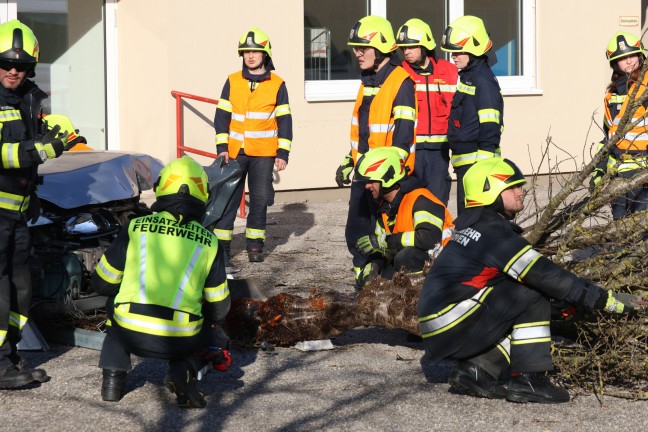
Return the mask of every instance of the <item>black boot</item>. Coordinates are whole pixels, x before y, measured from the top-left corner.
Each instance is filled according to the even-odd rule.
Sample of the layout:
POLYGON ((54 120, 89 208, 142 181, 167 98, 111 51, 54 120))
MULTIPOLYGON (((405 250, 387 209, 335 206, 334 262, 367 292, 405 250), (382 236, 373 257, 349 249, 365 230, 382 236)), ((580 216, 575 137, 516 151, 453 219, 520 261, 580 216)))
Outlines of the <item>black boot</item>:
POLYGON ((506 391, 501 385, 497 384, 497 380, 480 367, 470 362, 465 361, 459 362, 451 373, 448 381, 451 386, 474 396, 482 397, 492 399, 502 399, 506 397, 506 391))
POLYGON ((194 408, 205 408, 206 402, 202 394, 198 390, 196 386, 196 372, 189 362, 184 360, 169 361, 169 369, 165 380, 165 384, 168 390, 176 395, 179 407, 194 408))
POLYGON ((263 262, 264 260, 263 251, 261 248, 257 247, 253 247, 247 250, 248 254, 249 262, 263 262))
POLYGON ((101 392, 102 398, 105 401, 120 401, 124 395, 124 391, 127 372, 108 369, 103 369, 103 380, 101 392))
POLYGON ((44 369, 36 368, 29 368, 26 362, 23 358, 19 358, 19 359, 15 366, 19 371, 24 372, 30 373, 34 381, 37 381, 41 383, 48 382, 51 378, 47 374, 47 373, 44 369))
POLYGON ((23 371, 19 371, 14 365, 0 371, 0 389, 7 389, 20 387, 34 382, 34 378, 32 377, 31 373, 23 371))
POLYGON ((512 376, 509 382, 506 397, 507 401, 518 402, 558 403, 568 402, 570 399, 569 393, 564 389, 559 388, 553 385, 544 373, 532 373, 530 374, 522 374, 512 376))

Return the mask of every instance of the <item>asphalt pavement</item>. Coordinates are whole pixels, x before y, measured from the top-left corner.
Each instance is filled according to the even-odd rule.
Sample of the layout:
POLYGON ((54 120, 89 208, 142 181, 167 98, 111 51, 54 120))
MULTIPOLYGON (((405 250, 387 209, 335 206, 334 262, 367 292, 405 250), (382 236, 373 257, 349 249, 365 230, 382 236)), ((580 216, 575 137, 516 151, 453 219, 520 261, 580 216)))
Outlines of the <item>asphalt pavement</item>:
MULTIPOLYGON (((199 384, 208 401, 206 409, 183 409, 176 406, 175 397, 164 388, 165 361, 134 358, 134 370, 129 372, 125 397, 119 403, 103 402, 100 397, 101 371, 97 366, 100 351, 50 342, 50 350, 22 352, 32 365, 45 368, 52 377, 49 382, 15 390, 0 390, 0 431, 334 431, 540 431, 648 431, 647 402, 572 392, 572 401, 558 405, 520 404, 471 397, 453 392, 446 382, 452 363, 425 361, 421 344, 408 341, 405 331, 377 328, 358 328, 332 339, 333 349, 305 353, 294 348, 233 348, 234 365, 229 371, 209 373, 199 384)), ((301 202, 279 202, 270 209, 266 262, 251 266, 242 251, 243 220, 235 228, 234 261, 241 269, 241 276, 256 278, 267 295, 285 292, 306 294, 311 287, 351 292, 353 279, 343 237, 346 202, 344 198, 320 203, 312 196, 301 202)))

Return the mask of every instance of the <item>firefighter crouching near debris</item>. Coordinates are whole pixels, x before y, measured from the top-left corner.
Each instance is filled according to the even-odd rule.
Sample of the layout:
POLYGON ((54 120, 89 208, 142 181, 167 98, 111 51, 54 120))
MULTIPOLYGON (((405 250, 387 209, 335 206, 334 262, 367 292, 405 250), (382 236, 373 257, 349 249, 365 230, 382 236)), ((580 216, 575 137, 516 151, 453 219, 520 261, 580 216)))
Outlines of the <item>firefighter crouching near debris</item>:
POLYGON ((208 182, 206 173, 198 163, 186 156, 170 163, 162 170, 155 186, 156 202, 152 205, 155 215, 136 217, 119 234, 102 257, 92 277, 92 283, 98 293, 107 296, 108 331, 102 347, 99 365, 103 370, 102 399, 108 401, 119 401, 124 395, 126 375, 131 368, 130 354, 169 360, 169 368, 165 383, 171 392, 175 392, 179 406, 188 407, 204 407, 206 402, 195 386, 198 372, 211 360, 226 361, 230 354, 219 349, 226 341, 219 324, 231 307, 223 253, 214 234, 200 225, 208 195, 208 182))
POLYGON ((468 169, 477 161, 501 155, 500 140, 503 129, 503 100, 498 82, 489 65, 496 63, 495 55, 491 50, 492 44, 483 22, 480 18, 472 16, 463 16, 452 22, 446 29, 443 36, 441 47, 443 51, 450 52, 455 65, 459 70, 459 82, 453 99, 448 126, 448 139, 451 152, 451 162, 457 177, 457 215, 462 214, 464 207, 464 191, 462 179, 468 169))
POLYGON ((56 128, 43 134, 43 125, 40 119, 42 101, 48 97, 35 83, 27 78, 32 77, 39 58, 39 45, 34 33, 17 19, 0 24, 0 244, 0 388, 15 388, 37 381, 43 382, 49 379, 44 370, 28 368, 17 352, 17 345, 21 339, 21 332, 27 322, 27 313, 31 299, 31 277, 29 272, 30 238, 26 220, 35 221, 41 212, 36 191, 38 166, 48 159, 60 156, 64 150, 65 135, 56 128))
POLYGON ((390 280, 396 270, 404 269, 409 273, 421 273, 426 261, 430 259, 430 252, 440 247, 449 240, 452 230, 452 218, 445 206, 425 187, 425 183, 416 177, 408 175, 406 166, 397 149, 392 147, 383 147, 370 150, 359 159, 354 180, 363 182, 365 188, 380 205, 374 234, 365 235, 357 241, 356 246, 361 253, 367 255, 371 268, 361 280, 361 287, 379 275, 390 280))
POLYGON ((505 398, 510 401, 556 403, 569 401, 568 391, 553 386, 544 373, 552 369, 550 324, 551 314, 549 298, 558 299, 587 310, 604 310, 614 313, 626 313, 639 307, 640 297, 606 290, 561 268, 539 253, 520 235, 522 229, 509 220, 524 208, 522 197, 525 180, 517 166, 510 161, 498 157, 478 162, 469 169, 463 179, 466 193, 466 211, 455 220, 455 231, 450 242, 444 247, 424 281, 419 301, 419 326, 426 350, 432 359, 453 359, 459 362, 448 378, 451 386, 477 396, 489 398, 505 398), (496 382, 500 374, 510 364, 511 375, 506 389, 496 382))
POLYGON ((226 162, 231 158, 237 160, 243 171, 243 176, 223 216, 215 226, 214 231, 226 253, 228 267, 231 256, 231 244, 235 219, 244 191, 247 176, 249 199, 249 211, 246 224, 246 248, 250 262, 264 262, 263 248, 266 236, 267 207, 274 204, 273 167, 279 172, 286 168, 292 144, 292 118, 286 85, 282 79, 274 73, 271 44, 268 35, 255 27, 241 35, 238 45, 238 55, 244 58, 242 70, 229 76, 224 86, 217 106, 214 123, 218 156, 224 156, 226 162))
MULTIPOLYGON (((639 85, 635 97, 636 101, 642 96, 648 84, 648 74, 644 77, 642 82, 638 84, 639 74, 647 55, 639 38, 626 32, 617 32, 607 45, 606 56, 613 71, 611 81, 608 86, 604 106, 604 130, 607 138, 598 146, 602 147, 617 134, 619 125, 628 107, 630 100, 628 96, 639 85)), ((648 166, 648 131, 644 122, 647 114, 645 105, 640 105, 628 122, 637 124, 622 137, 593 172, 591 186, 592 190, 607 171, 619 178, 630 178, 648 166)), ((644 185, 630 191, 618 197, 611 205, 613 219, 619 219, 631 213, 648 209, 648 188, 644 185)))
POLYGON ((414 83, 409 75, 392 56, 397 47, 391 24, 384 18, 376 16, 368 16, 359 20, 351 30, 348 45, 352 47, 361 71, 361 84, 353 111, 350 137, 351 149, 336 172, 336 182, 339 187, 351 183, 349 206, 345 232, 345 237, 348 249, 352 255, 357 288, 362 288, 363 273, 372 270, 366 256, 357 250, 356 243, 359 238, 374 232, 377 206, 363 182, 351 182, 350 176, 359 157, 370 149, 388 146, 395 147, 411 169, 414 163, 416 104, 414 83))
POLYGON ((458 79, 457 69, 453 64, 445 60, 437 58, 435 49, 436 45, 429 25, 416 17, 407 21, 397 32, 396 39, 405 59, 401 66, 411 75, 416 84, 416 90, 418 110, 416 129, 416 148, 414 169, 415 175, 424 181, 427 188, 447 207, 451 186, 451 178, 448 172, 450 156, 447 134, 449 114, 458 79))

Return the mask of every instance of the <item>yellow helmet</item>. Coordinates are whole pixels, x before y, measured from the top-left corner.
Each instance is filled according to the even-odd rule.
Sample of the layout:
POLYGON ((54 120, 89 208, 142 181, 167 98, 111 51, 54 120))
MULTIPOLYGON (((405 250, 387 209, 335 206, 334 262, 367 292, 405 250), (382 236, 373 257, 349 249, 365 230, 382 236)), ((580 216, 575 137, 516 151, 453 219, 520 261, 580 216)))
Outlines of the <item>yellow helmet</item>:
POLYGON ((375 16, 366 16, 358 21, 351 30, 348 43, 349 46, 364 46, 373 47, 385 55, 397 49, 397 47, 391 23, 383 17, 375 16))
POLYGON ((238 49, 239 56, 242 56, 243 51, 261 51, 266 53, 270 57, 272 57, 271 45, 270 40, 267 34, 257 27, 253 27, 242 35, 239 40, 238 49))
POLYGON ((428 24, 417 18, 412 18, 400 27, 397 33, 397 46, 401 47, 414 46, 421 46, 430 51, 434 49, 436 46, 431 29, 428 24))
POLYGON ((172 161, 163 168, 155 185, 155 193, 157 198, 175 194, 182 196, 189 195, 206 204, 209 194, 208 177, 202 166, 188 156, 183 157, 172 161))
POLYGON ((48 130, 52 129, 55 126, 60 126, 60 133, 67 132, 68 134, 68 143, 73 141, 80 136, 78 134, 79 130, 75 128, 70 119, 70 118, 65 115, 59 114, 49 114, 43 118, 43 122, 44 121, 48 130))
POLYGON ((389 189, 406 177, 407 173, 405 163, 397 149, 393 147, 378 147, 370 150, 360 157, 356 165, 356 176, 353 180, 368 181, 380 181, 384 189, 389 189))
POLYGON ((630 33, 621 31, 618 31, 609 42, 607 47, 606 54, 607 59, 611 62, 635 54, 645 55, 641 39, 630 33))
POLYGON ((463 183, 465 194, 465 208, 485 206, 491 205, 504 190, 514 186, 526 183, 524 176, 520 170, 512 161, 498 157, 494 157, 477 162, 469 168, 463 178, 463 183))
POLYGON ((33 71, 39 59, 39 43, 31 29, 18 20, 12 20, 0 25, 0 61, 14 64, 27 66, 30 70, 29 77, 33 76, 33 71))
POLYGON ((441 46, 442 50, 449 52, 463 52, 472 54, 476 56, 480 56, 486 53, 492 47, 492 43, 482 20, 477 17, 468 15, 459 18, 452 22, 446 29, 443 36, 441 46))

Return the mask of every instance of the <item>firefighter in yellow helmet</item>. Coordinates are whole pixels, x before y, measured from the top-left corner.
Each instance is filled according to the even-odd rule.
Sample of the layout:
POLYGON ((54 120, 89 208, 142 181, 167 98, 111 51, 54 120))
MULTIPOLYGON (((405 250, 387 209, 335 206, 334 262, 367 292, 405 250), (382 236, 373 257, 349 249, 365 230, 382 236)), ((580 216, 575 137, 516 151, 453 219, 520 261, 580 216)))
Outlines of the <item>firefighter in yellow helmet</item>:
POLYGON ((437 59, 435 42, 429 25, 417 18, 412 18, 403 24, 396 34, 396 41, 404 57, 402 64, 415 81, 418 103, 418 114, 416 130, 416 153, 414 174, 425 182, 428 189, 447 206, 449 197, 451 180, 448 170, 450 157, 447 134, 450 110, 458 78, 457 70, 454 65, 443 59, 437 59))
POLYGON ((52 129, 57 126, 59 126, 60 130, 68 133, 67 142, 65 145, 65 149, 69 151, 89 151, 94 149, 87 145, 87 139, 79 134, 79 130, 74 127, 70 118, 62 114, 49 114, 43 119, 48 130, 52 129))
POLYGON ((27 322, 27 313, 31 297, 31 280, 29 272, 30 237, 26 221, 38 219, 40 209, 36 188, 38 181, 38 166, 48 159, 57 157, 62 154, 67 136, 57 128, 45 132, 41 118, 42 113, 41 104, 48 96, 29 78, 34 76, 34 71, 39 58, 39 44, 32 30, 17 19, 0 24, 0 252, 0 388, 15 388, 37 381, 45 382, 48 378, 45 371, 29 369, 24 360, 18 355, 16 347, 21 338, 22 330, 27 322))
POLYGON ((359 158, 372 148, 392 146, 411 169, 414 166, 416 103, 414 81, 393 56, 397 48, 392 26, 386 19, 378 16, 366 16, 358 21, 351 30, 348 44, 352 49, 360 67, 362 83, 358 92, 352 115, 350 139, 351 148, 336 172, 336 182, 339 188, 351 183, 350 201, 345 234, 348 250, 352 254, 357 288, 362 288, 361 275, 369 263, 366 256, 357 250, 356 243, 359 238, 373 233, 375 226, 376 204, 362 181, 351 182, 351 175, 359 158))
POLYGON ((449 384, 456 389, 480 397, 505 399, 515 402, 561 403, 569 401, 569 392, 554 386, 544 374, 552 369, 550 321, 552 308, 549 299, 556 299, 586 310, 605 310, 611 313, 626 313, 640 307, 640 297, 608 291, 561 268, 535 250, 520 234, 523 230, 509 220, 524 208, 522 187, 526 181, 518 167, 506 158, 494 157, 472 164, 463 177, 466 209, 455 221, 455 231, 450 242, 444 247, 424 281, 418 305, 419 327, 426 350, 433 360, 450 359, 459 362, 449 376, 449 384), (497 383, 500 373, 510 366, 511 374, 506 389, 497 383))
MULTIPOLYGON (((619 31, 610 39, 606 51, 606 57, 612 69, 612 77, 607 87, 604 102, 604 120, 603 125, 605 136, 599 145, 600 149, 613 138, 629 105, 629 96, 637 84, 640 71, 646 58, 646 54, 640 38, 628 32, 619 31)), ((594 171, 590 184, 592 191, 605 173, 609 172, 613 177, 630 178, 639 172, 644 170, 648 161, 648 135, 642 119, 634 128, 627 132, 608 153, 594 171)), ((648 189, 641 186, 620 196, 611 205, 613 219, 619 219, 631 213, 648 209, 648 189)), ((636 123, 648 114, 645 107, 641 104, 628 121, 636 123)), ((648 83, 648 75, 640 84, 635 96, 636 100, 641 97, 648 83)))
POLYGON ((374 200, 379 204, 375 232, 359 238, 355 245, 358 250, 369 258, 370 265, 366 266, 361 276, 359 286, 364 286, 379 274, 386 279, 391 279, 395 271, 403 269, 410 273, 421 273, 426 261, 448 241, 452 230, 452 218, 442 202, 429 191, 421 180, 414 176, 409 176, 404 161, 395 147, 379 147, 368 151, 358 161, 354 181, 361 181, 374 200))
POLYGON ((464 208, 464 191, 462 179, 469 167, 478 161, 499 155, 501 134, 503 130, 503 100, 498 82, 490 67, 496 60, 492 49, 492 42, 481 19, 474 16, 463 16, 452 22, 446 29, 442 38, 441 49, 450 53, 455 65, 459 71, 459 83, 453 100, 448 127, 448 140, 451 153, 451 162, 457 177, 457 213, 461 214, 464 208))
POLYGON ((244 58, 242 70, 231 74, 224 85, 217 107, 214 121, 218 156, 235 159, 242 168, 243 177, 222 217, 213 229, 226 253, 229 267, 230 263, 234 221, 243 195, 247 177, 249 198, 249 213, 246 220, 246 248, 250 262, 262 262, 264 258, 263 250, 266 236, 267 207, 274 204, 273 169, 279 172, 286 168, 292 144, 292 118, 286 86, 283 80, 273 72, 271 43, 268 34, 254 26, 240 37, 238 45, 238 54, 244 58))
POLYGON ((156 201, 151 207, 155 214, 133 218, 106 250, 92 276, 92 284, 99 294, 107 296, 108 331, 102 347, 99 365, 103 370, 102 399, 106 401, 119 401, 124 395, 127 372, 131 369, 131 354, 169 360, 169 368, 165 383, 168 389, 176 394, 179 406, 201 408, 205 406, 205 399, 195 386, 199 373, 209 361, 228 362, 227 339, 219 326, 231 307, 223 253, 214 234, 200 225, 208 197, 209 189, 207 174, 198 163, 186 156, 169 163, 161 172, 155 187, 156 201))

